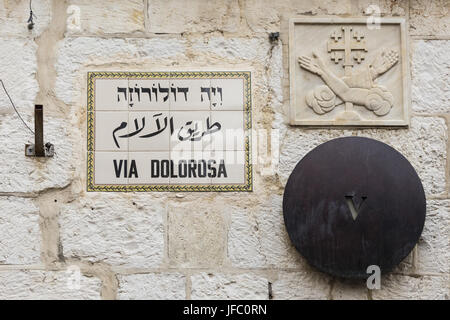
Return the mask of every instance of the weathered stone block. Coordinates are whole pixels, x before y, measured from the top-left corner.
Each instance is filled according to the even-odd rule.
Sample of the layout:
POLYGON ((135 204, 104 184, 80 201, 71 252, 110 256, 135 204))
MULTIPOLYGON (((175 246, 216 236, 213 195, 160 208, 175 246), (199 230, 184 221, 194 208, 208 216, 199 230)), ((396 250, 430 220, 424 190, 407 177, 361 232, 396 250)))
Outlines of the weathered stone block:
POLYGON ((390 19, 380 18, 378 27, 368 29, 368 19, 352 17, 346 18, 326 17, 321 19, 300 17, 290 20, 289 37, 290 107, 290 124, 313 126, 365 126, 369 127, 380 126, 404 126, 409 124, 409 62, 405 31, 405 20, 397 18, 390 19), (353 43, 348 39, 355 39, 353 43), (344 79, 343 83, 339 78, 344 79))
POLYGON ((450 69, 450 63, 448 57, 448 53, 450 50, 450 40, 417 40, 412 43, 413 54, 412 55, 412 86, 411 91, 412 107, 413 111, 423 113, 433 114, 440 113, 446 113, 450 112, 450 84, 448 80, 448 76, 450 69))
MULTIPOLYGON (((355 15, 359 15, 363 14, 367 16, 371 16, 376 20, 376 17, 393 16, 405 16, 408 11, 408 1, 382 0, 358 0, 356 8, 358 9, 354 13, 355 15)), ((371 24, 373 20, 369 20, 371 24)))
POLYGON ((192 288, 191 299, 235 299, 239 300, 248 299, 268 299, 268 281, 262 277, 252 274, 220 274, 202 273, 191 276, 192 288))
POLYGON ((280 272, 277 279, 272 286, 273 298, 276 299, 296 300, 307 299, 329 299, 330 295, 330 278, 324 274, 318 273, 313 270, 297 272, 280 272))
POLYGON ((32 199, 28 199, 12 197, 0 197, 0 264, 34 264, 39 263, 40 257, 40 240, 41 242, 39 227, 39 211, 32 199))
POLYGON ((244 1, 244 12, 246 21, 251 31, 256 32, 273 32, 280 31, 280 25, 284 19, 286 21, 291 17, 301 15, 324 15, 328 14, 332 15, 341 14, 349 14, 351 11, 351 1, 347 0, 342 1, 324 0, 326 1, 314 0, 290 0, 286 1, 256 0, 244 1))
MULTIPOLYGON (((23 124, 16 114, 7 96, 0 86, 0 141, 9 141, 0 145, 0 192, 36 192, 48 188, 56 188, 66 186, 70 181, 72 168, 71 163, 72 149, 70 139, 66 131, 67 124, 66 119, 61 119, 46 115, 44 105, 44 126, 45 142, 50 142, 54 144, 57 155, 53 158, 47 159, 37 159, 25 157, 24 152, 24 144, 29 143, 34 143, 34 136, 23 124)), ((36 51, 37 47, 35 43, 25 40, 0 38, 0 69, 2 73, 1 77, 16 107, 29 127, 34 128, 34 101, 39 90, 36 75, 37 70, 36 51)))
POLYGON ((51 0, 34 0, 32 3, 33 12, 35 16, 33 20, 34 24, 34 28, 31 30, 28 29, 28 21, 30 14, 30 0, 17 0, 15 1, 2 1, 0 4, 0 36, 7 36, 26 37, 33 38, 39 36, 48 26, 51 20, 52 13, 51 8, 51 0))
POLYGON ((286 231, 284 224, 282 208, 282 196, 274 195, 267 199, 263 199, 261 206, 255 208, 255 210, 247 210, 237 207, 233 207, 225 209, 231 212, 231 224, 228 236, 228 255, 234 266, 239 267, 266 267, 291 268, 301 266, 306 263, 293 246, 286 231))
MULTIPOLYGON (((85 105, 85 97, 83 88, 86 88, 86 72, 97 70, 104 71, 107 69, 104 65, 118 65, 123 64, 126 71, 135 70, 137 64, 142 72, 142 65, 149 64, 158 64, 158 68, 162 68, 161 65, 166 65, 170 62, 169 58, 173 58, 185 52, 185 41, 177 39, 160 39, 156 38, 150 39, 133 38, 118 39, 120 38, 110 39, 83 37, 76 38, 70 37, 63 40, 59 44, 57 55, 58 57, 55 67, 57 74, 55 85, 55 92, 57 97, 67 104, 71 104, 78 103, 79 106, 85 105), (94 68, 95 64, 99 66, 94 68)), ((113 71, 119 71, 115 67, 113 71)))
MULTIPOLYGON (((36 81, 37 63, 36 54, 37 46, 35 42, 26 39, 0 38, 0 70, 2 71, 0 79, 2 80, 11 98, 20 112, 22 112, 24 118, 32 127, 32 114, 30 113, 33 109, 34 104, 34 100, 39 89, 37 79, 36 81)), ((3 87, 0 86, 0 123, 3 127, 9 124, 14 127, 20 127, 25 130, 16 115, 7 96, 4 92, 3 87), (12 116, 6 123, 5 116, 12 116)))
POLYGON ((333 300, 368 300, 368 291, 365 280, 351 280, 335 279, 332 285, 331 296, 333 300))
POLYGON ((280 166, 279 166, 281 182, 285 184, 290 174, 295 166, 307 153, 320 144, 335 138, 352 135, 363 136, 379 140, 390 145, 403 154, 411 163, 417 172, 422 181, 426 194, 431 195, 436 195, 445 193, 445 172, 447 133, 447 128, 444 119, 436 117, 413 117, 411 120, 411 125, 409 129, 375 129, 353 130, 307 129, 294 129, 288 130, 286 135, 283 139, 280 154, 280 166))
POLYGON ((450 280, 448 275, 440 276, 429 276, 417 277, 397 275, 390 275, 382 277, 380 290, 372 290, 371 293, 373 299, 392 299, 425 300, 433 300, 450 299, 450 280))
POLYGON ((175 0, 158 0, 149 2, 148 11, 148 31, 154 33, 174 33, 197 32, 211 32, 216 31, 231 32, 235 32, 239 30, 240 22, 240 9, 238 0, 229 0, 225 1, 215 0, 208 1, 200 0, 189 1, 189 6, 182 2, 175 0))
POLYGON ((0 271, 0 286, 3 290, 0 290, 0 299, 20 300, 24 299, 28 300, 78 300, 101 299, 100 293, 101 291, 101 282, 98 278, 88 277, 80 275, 79 282, 72 272, 64 271, 16 270, 18 271, 0 271))
MULTIPOLYGON (((71 181, 74 168, 74 162, 72 148, 72 139, 67 131, 67 123, 65 119, 57 118, 49 116, 45 116, 45 105, 44 107, 44 131, 45 139, 44 143, 49 142, 54 144, 56 155, 51 158, 40 158, 26 157, 24 151, 25 143, 34 143, 34 136, 21 124, 19 119, 14 115, 8 115, 0 120, 0 140, 9 142, 0 145, 0 192, 22 192, 26 193, 37 192, 50 188, 61 188, 67 186, 71 181)), ((28 123, 33 123, 34 120, 29 119, 28 123)), ((34 111, 30 111, 29 115, 34 114, 34 111)))
POLYGON ((69 6, 75 6, 80 9, 70 10, 68 20, 79 12, 80 22, 80 31, 74 30, 69 33, 89 33, 100 34, 123 33, 131 33, 142 32, 145 30, 144 25, 144 13, 145 15, 144 1, 140 0, 116 0, 102 1, 80 0, 69 0, 69 6))
POLYGON ((143 299, 148 300, 181 300, 186 299, 186 281, 185 276, 175 273, 153 273, 149 274, 143 274, 121 275, 118 276, 119 285, 118 292, 118 299, 129 300, 139 300, 143 299))
POLYGON ((410 35, 436 36, 447 36, 450 32, 450 2, 446 0, 428 1, 430 0, 410 0, 410 17, 409 21, 410 25, 410 35))
POLYGON ((60 217, 61 232, 61 239, 65 258, 76 257, 92 262, 102 261, 113 266, 120 266, 146 268, 160 266, 164 255, 164 236, 163 217, 166 210, 163 201, 149 197, 144 199, 137 196, 133 199, 120 194, 94 193, 88 193, 81 199, 62 206, 60 217))
POLYGON ((201 201, 196 202, 181 202, 177 203, 173 202, 169 205, 169 215, 168 222, 169 242, 168 247, 169 255, 169 259, 172 263, 183 266, 197 267, 218 266, 222 265, 225 257, 226 237, 226 226, 223 208, 215 206, 213 202, 201 201))
POLYGON ((429 200, 427 203, 427 212, 424 229, 418 244, 418 247, 416 261, 416 270, 420 273, 450 273, 450 200, 429 200))

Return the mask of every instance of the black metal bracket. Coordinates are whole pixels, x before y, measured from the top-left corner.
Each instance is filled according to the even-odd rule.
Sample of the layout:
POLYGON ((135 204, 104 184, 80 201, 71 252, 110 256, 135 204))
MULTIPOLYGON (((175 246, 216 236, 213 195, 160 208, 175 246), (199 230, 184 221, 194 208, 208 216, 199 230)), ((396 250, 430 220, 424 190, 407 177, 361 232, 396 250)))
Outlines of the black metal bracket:
POLYGON ((44 146, 43 116, 43 105, 35 105, 35 144, 25 144, 25 155, 31 157, 54 157, 54 145, 48 142, 44 146))
POLYGON ((280 33, 278 32, 272 32, 269 34, 269 38, 271 42, 279 41, 278 40, 280 36, 280 33))

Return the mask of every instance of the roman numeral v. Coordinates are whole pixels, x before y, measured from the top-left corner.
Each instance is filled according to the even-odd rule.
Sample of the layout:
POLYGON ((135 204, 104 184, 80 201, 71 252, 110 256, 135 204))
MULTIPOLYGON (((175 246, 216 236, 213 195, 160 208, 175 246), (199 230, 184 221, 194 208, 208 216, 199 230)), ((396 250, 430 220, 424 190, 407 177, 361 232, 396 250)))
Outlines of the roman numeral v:
POLYGON ((347 204, 351 213, 353 220, 356 220, 357 217, 363 204, 367 198, 367 196, 363 196, 362 195, 361 200, 358 206, 355 205, 354 200, 355 195, 348 195, 346 196, 345 196, 347 204))

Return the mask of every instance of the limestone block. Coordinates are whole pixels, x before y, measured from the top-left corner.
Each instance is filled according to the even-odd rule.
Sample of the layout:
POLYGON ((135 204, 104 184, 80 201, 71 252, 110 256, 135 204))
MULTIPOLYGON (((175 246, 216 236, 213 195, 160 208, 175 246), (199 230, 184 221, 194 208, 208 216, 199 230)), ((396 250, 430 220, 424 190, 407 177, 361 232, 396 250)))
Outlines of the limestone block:
POLYGON ((311 10, 313 14, 316 11, 317 14, 324 15, 341 15, 350 13, 352 5, 351 1, 347 0, 342 1, 330 0, 315 0, 311 1, 305 0, 291 0, 290 8, 296 10, 296 14, 302 14, 300 13, 308 14, 311 10), (318 8, 316 9, 310 9, 313 8, 318 8))
POLYGON ((143 274, 121 275, 118 276, 119 285, 118 292, 118 299, 127 300, 182 300, 186 298, 185 276, 175 273, 152 273, 148 274, 143 274))
POLYGON ((378 27, 368 28, 366 18, 321 18, 303 18, 291 20, 289 31, 290 39, 289 44, 290 98, 290 123, 296 125, 329 126, 404 126, 409 124, 409 89, 409 63, 405 32, 405 20, 397 18, 380 18, 378 27))
MULTIPOLYGON (((37 159, 25 157, 24 152, 25 143, 34 143, 34 137, 23 124, 14 111, 8 98, 0 86, 0 140, 9 142, 0 144, 0 192, 36 192, 48 188, 56 188, 65 186, 71 181, 71 165, 72 149, 70 139, 67 130, 67 120, 47 115, 44 108, 44 126, 45 142, 50 142, 54 144, 57 155, 53 158, 45 159, 37 159)), ((35 77, 37 68, 35 43, 24 39, 12 39, 0 38, 0 63, 1 77, 14 103, 29 127, 34 128, 34 101, 39 88, 35 77)))
POLYGON ((277 279, 272 286, 273 299, 284 300, 302 300, 311 299, 315 300, 320 299, 328 299, 330 290, 330 278, 322 273, 319 273, 313 270, 307 270, 309 271, 293 272, 280 272, 277 279))
POLYGON ((195 40, 192 45, 192 49, 199 53, 209 56, 214 56, 222 60, 235 63, 242 59, 253 64, 256 63, 264 63, 268 62, 270 46, 270 44, 267 37, 241 38, 212 37, 214 38, 195 40))
POLYGON ((436 36, 447 36, 450 32, 450 2, 446 0, 428 1, 430 0, 410 0, 410 17, 409 21, 410 25, 410 35, 436 36))
POLYGON ((222 265, 225 257, 226 240, 226 227, 223 207, 211 202, 203 200, 189 203, 182 202, 169 204, 169 214, 168 223, 169 241, 168 250, 171 263, 183 266, 197 267, 218 266, 222 265))
MULTIPOLYGON (((110 39, 83 37, 68 37, 60 42, 57 51, 57 61, 55 67, 57 74, 55 85, 55 92, 57 97, 67 104, 75 104, 84 105, 86 97, 85 92, 82 88, 86 88, 86 72, 95 70, 105 71, 105 65, 125 65, 121 68, 127 71, 136 70, 136 65, 142 65, 146 63, 159 64, 158 68, 161 69, 161 61, 164 60, 166 64, 174 59, 178 55, 184 53, 185 47, 185 41, 177 39, 160 39, 156 38, 150 39, 110 39)), ((118 71, 117 67, 113 70, 118 71)))
POLYGON ((255 209, 254 211, 237 207, 233 207, 225 209, 231 212, 231 223, 228 235, 228 255, 234 267, 266 267, 289 268, 303 266, 305 261, 295 249, 292 244, 286 231, 284 224, 282 208, 282 196, 278 195, 273 195, 266 199, 262 199, 262 204, 255 209))
POLYGON ((413 42, 412 47, 412 86, 411 90, 412 94, 412 111, 431 114, 450 112, 450 84, 448 80, 448 76, 450 71, 450 63, 448 57, 448 53, 450 49, 450 40, 418 40, 413 42))
POLYGON ((429 200, 427 203, 427 212, 424 229, 418 244, 418 248, 416 260, 416 271, 420 273, 450 273, 450 200, 429 200))
POLYGON ((269 63, 269 77, 268 81, 269 89, 272 94, 271 104, 272 108, 280 107, 283 102, 283 87, 282 89, 284 75, 283 68, 283 56, 282 47, 281 43, 273 47, 271 54, 271 59, 269 63))
POLYGON ((450 298, 450 280, 448 275, 438 276, 427 276, 417 277, 397 275, 389 275, 381 278, 381 288, 378 290, 371 290, 372 298, 376 300, 381 299, 391 299, 426 300, 441 300, 450 298))
POLYGON ((157 0, 155 1, 150 1, 148 7, 148 31, 154 33, 174 33, 197 32, 211 32, 216 31, 231 32, 235 32, 239 30, 240 22, 240 9, 238 0, 213 0, 209 1, 201 0, 194 0, 189 2, 189 5, 182 1, 176 0, 157 0))
POLYGON ((165 213, 165 207, 162 201, 150 197, 142 198, 138 196, 134 198, 119 194, 97 193, 89 193, 78 200, 63 206, 59 217, 61 238, 64 254, 66 258, 77 257, 91 262, 102 261, 113 266, 119 266, 144 268, 160 266, 164 254, 164 236, 163 217, 165 213))
POLYGON ((280 31, 282 21, 286 21, 291 17, 298 15, 328 15, 349 14, 351 11, 351 1, 347 0, 342 1, 326 0, 294 0, 282 1, 260 0, 252 0, 244 2, 244 8, 245 18, 250 29, 254 32, 273 32, 280 31))
POLYGON ((68 28, 70 33, 86 33, 101 34, 124 33, 144 32, 144 16, 145 12, 144 5, 144 1, 140 0, 116 0, 102 1, 80 0, 69 0, 68 18, 69 24, 76 24, 77 15, 79 15, 79 26, 78 31, 75 26, 68 28))
POLYGON ((100 293, 101 291, 101 282, 98 278, 88 277, 80 275, 79 282, 73 272, 63 271, 18 270, 16 271, 0 271, 0 286, 3 290, 0 290, 0 299, 21 300, 84 300, 101 299, 100 293))
MULTIPOLYGON (((359 15, 363 14, 367 16, 371 16, 375 19, 376 17, 393 16, 405 16, 408 11, 408 1, 382 0, 358 0, 357 3, 357 11, 354 12, 355 15, 359 15)), ((370 20, 369 23, 373 23, 370 20)))
POLYGON ((413 117, 411 120, 411 125, 409 129, 399 129, 395 130, 391 129, 338 130, 322 129, 294 129, 290 128, 283 139, 280 154, 280 164, 279 168, 281 181, 285 184, 290 174, 297 163, 310 151, 318 145, 334 138, 353 135, 367 137, 379 140, 390 145, 405 156, 411 163, 417 172, 422 181, 426 195, 436 195, 445 193, 445 166, 447 135, 447 129, 444 119, 436 117, 413 117))
POLYGON ((264 0, 261 1, 255 0, 244 1, 244 8, 245 18, 251 31, 256 32, 275 32, 280 31, 280 25, 282 17, 282 13, 280 10, 280 4, 278 1, 264 0))
POLYGON ((365 280, 353 280, 339 279, 335 279, 332 286, 331 295, 333 300, 368 300, 368 294, 365 280))
POLYGON ((262 277, 252 274, 222 274, 202 273, 200 274, 196 274, 191 277, 192 285, 191 299, 222 299, 251 300, 268 299, 268 281, 262 277))
POLYGON ((39 263, 40 257, 40 246, 39 211, 32 199, 19 198, 13 197, 0 197, 0 264, 34 264, 39 263))
POLYGON ((30 0, 16 0, 14 1, 2 1, 0 4, 0 36, 5 36, 26 37, 33 38, 39 36, 48 26, 51 20, 52 15, 51 6, 51 0, 36 0, 32 1, 32 8, 35 16, 33 20, 34 24, 34 28, 31 30, 28 29, 28 21, 30 14, 30 0))
POLYGON ((416 249, 415 247, 409 254, 409 255, 402 260, 391 272, 393 273, 404 274, 414 273, 414 257, 416 249))
POLYGON ((34 143, 34 136, 23 127, 15 115, 9 115, 0 120, 0 140, 9 142, 0 145, 0 191, 5 192, 38 192, 50 188, 61 188, 67 186, 71 181, 74 168, 72 148, 72 139, 67 131, 68 126, 66 120, 49 116, 45 117, 45 106, 44 109, 44 128, 45 142, 50 142, 54 144, 56 155, 51 158, 38 158, 26 157, 24 153, 24 147, 26 143, 34 143))

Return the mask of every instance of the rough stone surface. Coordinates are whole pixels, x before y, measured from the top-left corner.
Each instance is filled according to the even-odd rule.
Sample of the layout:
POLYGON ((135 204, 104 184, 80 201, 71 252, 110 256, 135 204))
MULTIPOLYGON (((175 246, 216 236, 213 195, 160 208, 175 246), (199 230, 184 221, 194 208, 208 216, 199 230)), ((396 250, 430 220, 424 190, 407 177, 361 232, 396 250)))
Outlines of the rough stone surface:
POLYGON ((357 10, 356 14, 363 14, 369 16, 377 17, 392 16, 405 16, 408 11, 408 1, 384 0, 358 0, 357 3, 357 10))
POLYGON ((243 38, 237 38, 213 37, 212 38, 200 39, 194 41, 192 45, 193 49, 197 52, 211 56, 213 55, 222 60, 229 62, 239 62, 239 60, 245 60, 249 63, 266 63, 269 57, 270 44, 266 37, 250 38, 251 39, 243 38))
POLYGON ((423 276, 417 277, 392 275, 381 278, 381 288, 378 290, 372 290, 372 298, 376 300, 380 299, 423 300, 446 300, 450 299, 450 279, 448 275, 442 276, 423 276))
POLYGON ((446 187, 445 158, 448 135, 444 119, 436 117, 415 117, 411 119, 411 126, 409 130, 401 129, 375 129, 353 130, 334 130, 328 129, 314 130, 300 129, 296 128, 288 131, 282 142, 280 157, 280 176, 284 185, 290 174, 296 165, 307 153, 320 144, 335 138, 352 135, 369 137, 379 140, 390 145, 405 156, 411 163, 417 172, 422 181, 426 195, 439 195, 445 193, 446 187))
MULTIPOLYGON (((116 0, 102 1, 80 0, 70 0, 69 5, 78 6, 80 15, 80 30, 73 33, 89 33, 100 34, 123 33, 135 33, 144 31, 144 1, 140 0, 116 0)), ((68 19, 75 14, 75 10, 69 15, 68 19)))
POLYGON ((235 32, 239 30, 240 20, 240 9, 238 0, 227 0, 229 1, 213 0, 209 1, 197 0, 190 1, 188 5, 176 0, 158 0, 149 2, 148 10, 149 24, 148 28, 151 33, 173 33, 196 32, 211 32, 215 31, 228 32, 235 32))
POLYGON ((222 208, 216 206, 212 203, 208 204, 204 202, 200 205, 196 202, 190 203, 181 202, 176 204, 169 205, 168 231, 169 245, 169 258, 171 263, 183 266, 200 267, 222 266, 226 254, 225 249, 226 223, 222 213, 222 208))
POLYGON ((424 229, 418 244, 417 259, 417 263, 416 267, 419 272, 428 273, 448 273, 450 270, 450 242, 448 237, 450 233, 450 200, 429 200, 427 203, 427 212, 424 229))
POLYGON ((186 280, 184 275, 173 273, 153 273, 149 274, 119 275, 118 278, 119 282, 118 299, 127 300, 168 300, 166 299, 175 300, 181 300, 186 299, 186 295, 185 284, 186 280))
POLYGON ((410 0, 410 35, 435 36, 447 36, 450 32, 450 2, 447 0, 436 0, 432 1, 426 0, 410 0))
POLYGON ((239 300, 252 299, 268 299, 268 282, 265 278, 252 274, 222 274, 202 273, 191 276, 192 288, 191 299, 234 299, 239 300))
POLYGON ((163 218, 166 210, 164 204, 156 199, 146 202, 137 200, 132 197, 101 193, 99 194, 88 194, 79 200, 69 203, 62 208, 60 213, 61 239, 64 255, 66 257, 80 258, 93 262, 101 261, 116 266, 137 267, 144 268, 160 266, 164 253, 164 241, 163 218))
POLYGON ((245 18, 250 29, 255 32, 275 32, 280 30, 280 25, 282 17, 282 13, 276 10, 276 7, 279 6, 279 2, 275 1, 267 0, 250 0, 244 2, 245 8, 245 18))
POLYGON ((79 282, 75 279, 73 273, 64 271, 50 271, 30 270, 26 271, 18 270, 16 271, 0 271, 0 298, 2 300, 6 299, 11 300, 56 300, 85 300, 100 299, 101 281, 97 278, 80 275, 79 282))
POLYGON ((160 39, 156 38, 152 39, 114 38, 110 39, 81 37, 68 37, 59 43, 57 64, 55 66, 57 74, 55 86, 55 91, 58 98, 68 105, 75 103, 85 103, 85 97, 80 89, 85 88, 86 76, 87 71, 99 70, 102 71, 109 69, 105 66, 121 64, 125 65, 124 69, 129 70, 136 69, 136 65, 143 64, 151 62, 156 64, 163 59, 173 59, 179 54, 183 53, 185 48, 185 41, 176 39, 160 39))
POLYGON ((415 112, 430 113, 428 114, 450 112, 450 84, 448 80, 450 72, 450 63, 448 57, 448 53, 450 49, 450 40, 438 40, 430 41, 421 40, 413 42, 413 46, 412 81, 412 107, 415 112))
POLYGON ((40 35, 48 26, 50 22, 52 13, 51 10, 51 0, 34 0, 32 3, 33 12, 35 16, 34 21, 34 27, 31 31, 28 29, 27 22, 30 15, 29 0, 17 0, 13 1, 2 1, 0 4, 0 36, 26 37, 32 39, 32 38, 40 35))
POLYGON ((368 290, 366 287, 366 282, 363 280, 343 280, 337 279, 332 283, 331 298, 334 300, 368 300, 368 290))
POLYGON ((330 298, 330 277, 319 273, 313 270, 307 270, 299 272, 281 272, 278 274, 278 278, 272 285, 272 289, 273 299, 282 300, 287 300, 328 299, 330 298))
POLYGON ((306 262, 295 249, 291 243, 284 226, 282 207, 282 196, 278 195, 274 195, 266 199, 262 199, 262 205, 257 207, 253 210, 247 210, 237 207, 229 208, 232 213, 230 230, 228 234, 228 253, 233 265, 237 267, 266 267, 289 268, 297 267, 302 265, 306 262))
MULTIPOLYGON (((0 38, 0 68, 1 72, 0 77, 14 102, 17 107, 24 115, 25 120, 32 126, 31 117, 27 116, 32 109, 34 104, 34 100, 39 89, 35 77, 37 70, 37 65, 36 52, 37 46, 32 40, 16 38, 0 38)), ((20 121, 15 114, 10 102, 0 85, 0 125, 2 128, 9 124, 14 128, 22 126, 20 121), (5 117, 10 116, 7 123, 5 117)))
MULTIPOLYGON (((34 144, 34 138, 13 114, 0 119, 0 139, 4 141, 9 140, 8 144, 0 144, 0 192, 21 192, 25 193, 32 192, 37 192, 51 188, 61 188, 67 186, 71 181, 72 175, 74 168, 72 148, 72 140, 67 130, 67 122, 63 119, 47 116, 44 121, 45 142, 50 142, 54 145, 56 154, 53 158, 38 159, 30 157, 26 157, 24 153, 25 144, 28 143, 34 144)), ((33 114, 33 111, 28 114, 33 114)))
POLYGON ((0 197, 0 264, 28 264, 39 263, 40 253, 40 237, 38 219, 39 221, 39 210, 31 199, 18 198, 14 197, 0 197))
MULTIPOLYGON (((54 144, 57 155, 50 159, 36 159, 25 157, 24 152, 24 144, 29 143, 34 143, 34 137, 19 119, 2 87, 0 87, 0 140, 9 142, 0 144, 0 192, 36 192, 48 188, 63 187, 70 182, 72 166, 71 167, 72 144, 66 130, 67 123, 64 119, 60 119, 50 116, 45 116, 45 142, 49 141, 54 144)), ((1 73, 0 77, 3 81, 16 107, 29 127, 34 128, 34 100, 39 89, 35 77, 37 69, 36 62, 36 44, 30 40, 20 39, 10 39, 0 38, 0 67, 1 73)))

